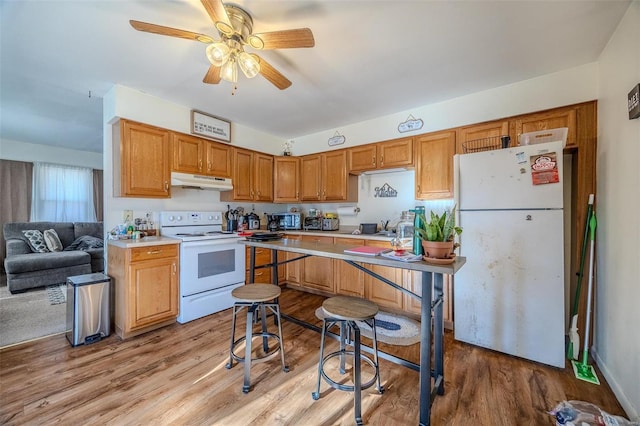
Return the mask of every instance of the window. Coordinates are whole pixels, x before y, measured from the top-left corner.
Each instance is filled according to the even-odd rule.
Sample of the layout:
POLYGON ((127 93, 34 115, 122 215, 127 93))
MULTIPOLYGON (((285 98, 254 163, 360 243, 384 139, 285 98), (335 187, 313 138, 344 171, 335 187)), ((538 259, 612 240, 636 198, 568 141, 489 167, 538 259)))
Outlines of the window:
POLYGON ((31 211, 31 221, 45 221, 64 222, 85 221, 90 222, 96 220, 93 198, 93 182, 92 169, 80 167, 35 162, 33 170, 33 199, 31 211))

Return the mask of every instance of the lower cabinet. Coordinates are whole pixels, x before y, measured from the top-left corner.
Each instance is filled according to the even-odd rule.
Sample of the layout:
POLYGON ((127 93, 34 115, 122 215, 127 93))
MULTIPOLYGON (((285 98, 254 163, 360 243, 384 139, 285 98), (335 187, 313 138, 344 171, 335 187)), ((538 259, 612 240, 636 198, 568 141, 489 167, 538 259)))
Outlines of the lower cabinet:
MULTIPOLYGON (((403 293, 396 289, 367 274, 364 274, 365 298, 375 302, 381 308, 389 308, 399 310, 403 310, 403 293)), ((397 268, 374 265, 365 265, 369 269, 375 273, 395 283, 401 284, 402 276, 402 270, 397 268)), ((391 248, 390 243, 385 241, 374 241, 370 240, 364 245, 380 247, 391 248)))
MULTIPOLYGON (((335 287, 333 272, 333 259, 315 256, 304 258, 302 269, 302 280, 300 284, 305 287, 317 290, 326 293, 333 294, 335 287)), ((322 243, 325 244, 333 244, 333 237, 309 236, 302 236, 302 241, 322 243)))
POLYGON ((109 245, 108 252, 108 262, 109 274, 115 279, 115 330, 119 337, 125 339, 175 322, 178 315, 179 298, 179 244, 164 244, 158 245, 135 247, 122 247, 115 245, 109 245))
MULTIPOLYGON (((443 306, 444 326, 448 329, 453 329, 453 298, 451 280, 450 276, 445 275, 443 278, 443 306)), ((420 272, 405 270, 403 272, 403 287, 420 296, 422 295, 422 277, 420 272)), ((404 296, 404 311, 420 316, 421 312, 421 303, 415 298, 406 294, 404 296)))
MULTIPOLYGON (((364 297, 364 272, 343 261, 338 259, 334 259, 333 264, 335 288, 335 293, 342 295, 349 296, 364 297)), ((365 245, 365 239, 339 238, 335 238, 334 240, 335 244, 342 244, 353 247, 361 246, 365 245)))
MULTIPOLYGON (((257 247, 255 250, 255 267, 272 263, 272 250, 257 247)), ((254 283, 272 283, 272 268, 261 268, 254 271, 254 283)), ((250 248, 246 246, 246 272, 245 281, 247 284, 251 282, 249 277, 250 255, 250 248)), ((285 265, 278 266, 278 281, 285 281, 285 265)), ((286 252, 278 252, 278 262, 283 261, 286 257, 286 252)))

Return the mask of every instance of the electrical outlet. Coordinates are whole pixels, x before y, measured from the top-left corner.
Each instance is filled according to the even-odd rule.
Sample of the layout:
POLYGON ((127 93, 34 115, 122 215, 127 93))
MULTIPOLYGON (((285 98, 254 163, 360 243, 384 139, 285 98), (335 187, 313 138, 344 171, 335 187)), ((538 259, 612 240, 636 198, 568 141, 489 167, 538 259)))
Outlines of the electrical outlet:
POLYGON ((123 222, 126 223, 133 222, 133 210, 124 210, 123 213, 123 222))

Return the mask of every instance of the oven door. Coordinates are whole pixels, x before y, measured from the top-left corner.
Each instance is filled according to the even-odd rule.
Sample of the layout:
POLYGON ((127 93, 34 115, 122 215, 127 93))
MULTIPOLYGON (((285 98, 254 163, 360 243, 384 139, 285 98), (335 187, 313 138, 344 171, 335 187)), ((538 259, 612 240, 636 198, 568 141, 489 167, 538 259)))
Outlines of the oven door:
POLYGON ((244 282, 245 274, 245 246, 238 243, 237 239, 217 239, 185 242, 181 243, 180 293, 183 297, 244 282))

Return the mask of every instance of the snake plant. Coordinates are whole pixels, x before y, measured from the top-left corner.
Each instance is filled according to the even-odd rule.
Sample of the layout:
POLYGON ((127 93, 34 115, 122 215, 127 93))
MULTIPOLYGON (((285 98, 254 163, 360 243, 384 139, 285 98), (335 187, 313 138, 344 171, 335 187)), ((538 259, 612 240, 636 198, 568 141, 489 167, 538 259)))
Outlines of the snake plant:
POLYGON ((453 241, 455 235, 460 235, 462 232, 462 228, 455 226, 455 205, 449 212, 445 211, 442 215, 438 215, 432 211, 430 213, 430 219, 428 222, 424 213, 419 213, 418 225, 415 230, 423 240, 440 242, 453 241))

